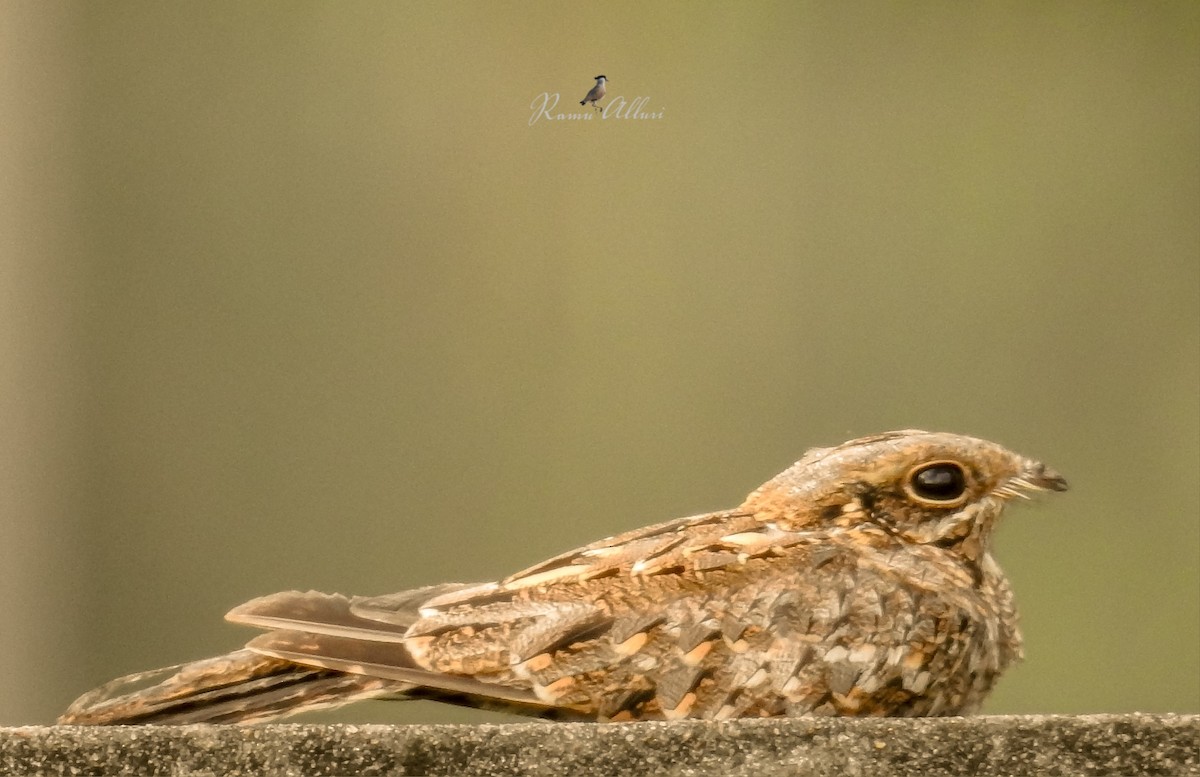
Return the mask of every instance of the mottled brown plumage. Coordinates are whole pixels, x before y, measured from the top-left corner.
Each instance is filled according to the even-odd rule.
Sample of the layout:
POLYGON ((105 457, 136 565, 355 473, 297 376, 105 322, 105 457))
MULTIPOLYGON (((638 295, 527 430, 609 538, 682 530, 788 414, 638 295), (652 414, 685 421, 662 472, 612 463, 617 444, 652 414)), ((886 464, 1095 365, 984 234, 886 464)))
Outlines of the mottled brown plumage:
POLYGON ((1022 655, 1011 589, 990 553, 992 533, 1008 500, 1036 490, 1065 490, 1063 478, 1043 465, 982 439, 910 430, 854 440, 836 447, 810 450, 800 461, 750 494, 739 508, 670 521, 593 543, 492 583, 442 585, 374 598, 292 592, 263 597, 232 610, 229 620, 269 630, 233 654, 114 681, 78 699, 59 721, 73 724, 250 722, 369 697, 429 698, 556 719, 623 720, 822 714, 911 716, 961 714, 976 710, 1002 671, 1022 655))

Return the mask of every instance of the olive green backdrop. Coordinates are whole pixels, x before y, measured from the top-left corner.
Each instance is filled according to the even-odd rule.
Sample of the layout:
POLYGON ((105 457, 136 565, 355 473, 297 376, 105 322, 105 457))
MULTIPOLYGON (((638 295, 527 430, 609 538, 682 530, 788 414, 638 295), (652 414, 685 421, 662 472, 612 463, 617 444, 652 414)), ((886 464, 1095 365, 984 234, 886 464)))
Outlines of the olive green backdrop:
MULTIPOLYGON (((782 3, 756 5, 495 3, 46 3, 3 2, 3 228, 0 554, 4 589, 0 723, 48 722, 78 693, 114 675, 230 650, 249 635, 220 619, 232 604, 288 587, 374 594, 440 581, 490 579, 569 547, 646 523, 727 506, 814 446, 893 428, 918 427, 982 435, 1049 462, 1069 477, 1073 491, 1010 512, 998 549, 1021 603, 1028 660, 1002 680, 990 712, 1200 711, 1200 5, 1193 3, 782 3), (530 122, 532 101, 546 91, 573 108, 602 72, 610 91, 662 118, 530 122)), ((398 721, 496 718, 422 703, 368 704, 324 719, 398 721)))

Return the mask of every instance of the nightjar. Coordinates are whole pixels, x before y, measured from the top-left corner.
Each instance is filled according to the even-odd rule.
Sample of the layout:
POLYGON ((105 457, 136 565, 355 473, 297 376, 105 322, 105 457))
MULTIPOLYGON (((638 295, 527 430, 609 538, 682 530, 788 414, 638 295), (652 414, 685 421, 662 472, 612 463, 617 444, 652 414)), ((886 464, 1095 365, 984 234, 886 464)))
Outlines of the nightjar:
POLYGON ((561 720, 603 721, 791 715, 932 716, 976 711, 1002 672, 1022 655, 1011 586, 991 554, 993 532, 1008 501, 1040 490, 1066 490, 1066 480, 1045 465, 982 439, 905 429, 809 451, 795 464, 757 489, 734 509, 672 520, 586 545, 492 583, 436 585, 373 598, 290 591, 260 598, 231 610, 228 620, 267 630, 242 649, 226 655, 115 680, 79 698, 58 721, 65 724, 252 722, 367 698, 424 698, 561 720))

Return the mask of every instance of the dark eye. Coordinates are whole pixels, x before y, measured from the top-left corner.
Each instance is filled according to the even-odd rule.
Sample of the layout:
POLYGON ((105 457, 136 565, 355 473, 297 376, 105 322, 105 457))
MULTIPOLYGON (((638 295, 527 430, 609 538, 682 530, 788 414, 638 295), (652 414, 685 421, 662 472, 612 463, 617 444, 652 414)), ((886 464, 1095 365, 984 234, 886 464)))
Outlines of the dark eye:
POLYGON ((921 499, 932 502, 947 503, 955 502, 963 496, 966 490, 966 479, 962 466, 952 462, 936 462, 919 468, 913 471, 909 479, 909 487, 913 495, 921 499))

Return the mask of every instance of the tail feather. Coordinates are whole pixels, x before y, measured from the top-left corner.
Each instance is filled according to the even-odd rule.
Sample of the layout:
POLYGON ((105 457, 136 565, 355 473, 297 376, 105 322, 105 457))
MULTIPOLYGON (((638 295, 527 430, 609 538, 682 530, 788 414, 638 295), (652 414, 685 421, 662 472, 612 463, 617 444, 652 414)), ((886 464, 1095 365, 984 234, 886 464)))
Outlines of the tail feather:
POLYGON ((313 709, 334 707, 369 698, 423 698, 538 716, 570 719, 578 716, 579 710, 557 707, 532 689, 502 676, 480 677, 431 671, 413 659, 405 633, 420 618, 419 605, 434 595, 444 595, 471 586, 451 584, 378 597, 347 597, 316 592, 289 591, 253 600, 232 610, 226 617, 233 622, 269 629, 243 649, 213 658, 116 679, 78 698, 58 720, 59 724, 86 725, 220 723, 258 722, 313 709))
POLYGON ((309 667, 243 649, 223 656, 118 678, 78 698, 56 722, 65 725, 183 724, 194 723, 247 723, 267 720, 296 712, 338 706, 360 700, 402 693, 412 685, 386 680, 309 667))

